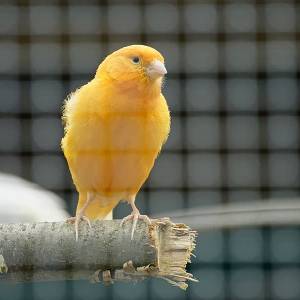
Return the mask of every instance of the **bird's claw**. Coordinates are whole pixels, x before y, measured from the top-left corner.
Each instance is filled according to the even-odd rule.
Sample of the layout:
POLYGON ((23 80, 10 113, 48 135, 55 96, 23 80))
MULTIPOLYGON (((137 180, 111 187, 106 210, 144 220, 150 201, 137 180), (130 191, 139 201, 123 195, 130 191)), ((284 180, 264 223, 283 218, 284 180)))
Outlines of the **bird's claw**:
POLYGON ((92 228, 91 223, 88 217, 84 216, 82 216, 76 215, 78 216, 68 218, 66 221, 68 223, 74 224, 75 226, 75 233, 76 243, 78 240, 78 234, 79 222, 81 221, 85 221, 87 222, 90 229, 92 228))
POLYGON ((134 231, 135 231, 137 225, 138 219, 143 220, 150 225, 151 223, 151 222, 150 218, 146 215, 142 215, 138 212, 132 212, 131 214, 126 217, 123 218, 120 224, 120 226, 123 226, 124 223, 130 220, 133 220, 133 223, 131 233, 131 240, 133 240, 134 231))

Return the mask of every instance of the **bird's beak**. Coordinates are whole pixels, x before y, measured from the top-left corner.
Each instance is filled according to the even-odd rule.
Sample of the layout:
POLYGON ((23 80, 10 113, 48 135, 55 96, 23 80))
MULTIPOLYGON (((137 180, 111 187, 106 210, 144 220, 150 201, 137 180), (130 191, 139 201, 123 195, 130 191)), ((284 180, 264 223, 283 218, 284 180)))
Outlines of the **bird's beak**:
POLYGON ((149 77, 153 79, 164 76, 166 73, 167 75, 167 71, 164 64, 160 61, 159 60, 155 60, 151 62, 146 69, 146 71, 149 77))

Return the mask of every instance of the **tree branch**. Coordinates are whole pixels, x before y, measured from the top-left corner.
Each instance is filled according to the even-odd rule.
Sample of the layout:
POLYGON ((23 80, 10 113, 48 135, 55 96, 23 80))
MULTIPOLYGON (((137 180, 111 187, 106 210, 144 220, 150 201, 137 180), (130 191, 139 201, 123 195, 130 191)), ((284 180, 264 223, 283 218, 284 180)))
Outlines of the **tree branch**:
POLYGON ((122 229, 119 220, 107 221, 94 221, 90 230, 86 223, 80 223, 79 236, 79 241, 75 242, 74 226, 65 222, 55 223, 15 224, 0 225, 0 280, 21 281, 42 281, 61 280, 90 279, 94 282, 103 281, 107 283, 120 280, 139 280, 150 276, 162 278, 183 289, 187 287, 186 280, 195 280, 185 269, 195 245, 196 233, 183 224, 175 224, 165 218, 156 220, 149 227, 144 222, 139 222, 132 241, 130 238, 131 222, 127 222, 122 229))
POLYGON ((227 228, 231 229, 238 228, 256 226, 283 226, 300 225, 300 201, 297 199, 269 199, 258 201, 248 201, 244 203, 233 203, 202 207, 185 210, 181 210, 167 213, 176 222, 181 222, 186 224, 191 227, 201 231, 214 230, 227 228))

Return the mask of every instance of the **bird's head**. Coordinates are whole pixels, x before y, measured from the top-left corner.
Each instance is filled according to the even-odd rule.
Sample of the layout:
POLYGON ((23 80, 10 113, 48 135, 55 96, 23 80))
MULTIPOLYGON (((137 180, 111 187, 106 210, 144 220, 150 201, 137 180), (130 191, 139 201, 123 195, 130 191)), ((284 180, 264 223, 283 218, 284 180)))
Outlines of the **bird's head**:
POLYGON ((147 90, 151 88, 161 89, 162 80, 167 71, 164 64, 164 58, 158 51, 150 47, 142 45, 132 45, 120 49, 107 56, 105 60, 100 65, 96 74, 96 78, 101 78, 110 79, 113 84, 121 88, 128 89, 132 89, 147 90))

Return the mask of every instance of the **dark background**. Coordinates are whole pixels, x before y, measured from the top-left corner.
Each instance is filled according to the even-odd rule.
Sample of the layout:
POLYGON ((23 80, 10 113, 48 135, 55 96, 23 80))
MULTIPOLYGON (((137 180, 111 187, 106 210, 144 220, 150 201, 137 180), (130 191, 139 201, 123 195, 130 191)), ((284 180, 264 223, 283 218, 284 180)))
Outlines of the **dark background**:
MULTIPOLYGON (((143 213, 151 215, 182 209, 216 204, 274 198, 298 198, 300 191, 300 153, 299 149, 300 103, 299 93, 300 1, 80 1, 0 1, 0 171, 19 175, 57 193, 65 200, 70 213, 74 214, 77 198, 60 146, 63 131, 60 118, 63 101, 69 93, 92 78, 98 65, 108 53, 125 45, 141 43, 155 47, 165 56, 168 73, 164 91, 172 113, 171 135, 148 180, 137 198, 137 205, 143 213)), ((118 284, 108 288, 81 282, 16 285, 0 284, 0 299, 233 299, 300 299, 300 227, 273 228, 269 227, 213 231, 199 235, 196 257, 190 269, 201 282, 192 284, 186 293, 161 281, 148 281, 134 285, 118 284)), ((129 213, 129 207, 121 203, 115 212, 115 217, 123 217, 129 213)))

